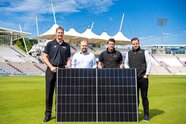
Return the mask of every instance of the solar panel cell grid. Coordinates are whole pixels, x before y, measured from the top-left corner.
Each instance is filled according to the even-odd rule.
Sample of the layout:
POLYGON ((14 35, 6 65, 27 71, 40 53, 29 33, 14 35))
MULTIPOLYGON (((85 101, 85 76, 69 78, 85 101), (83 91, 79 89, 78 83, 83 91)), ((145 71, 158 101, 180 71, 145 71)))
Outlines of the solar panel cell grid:
POLYGON ((135 69, 58 69, 57 96, 57 122, 74 121, 127 121, 125 122, 134 121, 138 121, 138 113, 136 99, 137 97, 136 92, 136 88, 135 69))

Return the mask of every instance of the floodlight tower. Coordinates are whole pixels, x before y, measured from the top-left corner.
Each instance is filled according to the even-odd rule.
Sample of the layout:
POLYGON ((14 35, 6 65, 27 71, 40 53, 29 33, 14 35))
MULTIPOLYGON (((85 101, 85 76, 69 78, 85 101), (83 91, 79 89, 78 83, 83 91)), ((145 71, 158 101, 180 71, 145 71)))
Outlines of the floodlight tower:
POLYGON ((158 18, 157 21, 157 25, 160 26, 161 36, 161 41, 163 44, 163 32, 162 27, 166 25, 168 20, 166 19, 168 18, 158 18))

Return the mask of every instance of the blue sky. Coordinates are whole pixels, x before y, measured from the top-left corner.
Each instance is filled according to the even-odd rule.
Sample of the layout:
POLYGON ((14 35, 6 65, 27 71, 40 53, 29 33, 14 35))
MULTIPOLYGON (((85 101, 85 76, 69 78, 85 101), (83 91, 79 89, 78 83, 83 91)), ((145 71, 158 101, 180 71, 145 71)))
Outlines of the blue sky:
POLYGON ((0 0, 0 10, 1 14, 0 19, 0 27, 4 27, 19 30, 19 25, 21 25, 23 31, 32 33, 31 37, 36 37, 36 28, 35 19, 38 15, 39 34, 43 33, 49 29, 54 23, 51 6, 51 2, 53 2, 56 15, 57 24, 63 27, 67 32, 71 28, 75 28, 79 32, 84 32, 86 28, 90 27, 94 21, 93 32, 97 34, 101 34, 105 30, 110 36, 115 35, 118 31, 120 26, 121 18, 123 13, 125 14, 122 28, 122 32, 127 38, 131 38, 136 36, 140 38, 142 44, 186 44, 186 0, 0 0), (165 25, 161 27, 156 23, 159 18, 167 20, 165 25), (161 28, 163 33, 163 43, 161 37, 161 28))

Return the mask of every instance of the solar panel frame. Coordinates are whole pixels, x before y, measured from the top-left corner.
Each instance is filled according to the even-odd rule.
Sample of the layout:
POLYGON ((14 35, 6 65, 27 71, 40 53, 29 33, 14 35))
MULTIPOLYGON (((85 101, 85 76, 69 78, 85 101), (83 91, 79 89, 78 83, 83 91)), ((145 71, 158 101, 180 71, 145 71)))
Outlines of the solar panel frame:
POLYGON ((83 122, 92 121, 94 122, 111 121, 138 122, 138 113, 137 94, 136 73, 136 69, 58 69, 57 75, 56 98, 56 122, 68 122, 81 121, 83 122))

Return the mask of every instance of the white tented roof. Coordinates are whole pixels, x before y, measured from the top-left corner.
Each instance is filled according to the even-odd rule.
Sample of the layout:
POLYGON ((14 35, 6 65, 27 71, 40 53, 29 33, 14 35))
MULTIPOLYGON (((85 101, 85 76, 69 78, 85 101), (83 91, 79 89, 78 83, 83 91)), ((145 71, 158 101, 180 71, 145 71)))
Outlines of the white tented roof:
POLYGON ((27 36, 31 35, 31 33, 20 31, 12 29, 1 27, 0 28, 0 35, 8 35, 9 37, 4 38, 6 43, 4 44, 8 44, 12 45, 14 40, 20 39, 24 37, 29 37, 27 36))
POLYGON ((119 31, 119 32, 114 35, 113 37, 117 42, 117 44, 123 45, 130 44, 130 39, 126 38, 123 34, 123 33, 119 31))
POLYGON ((111 38, 113 36, 108 35, 107 32, 103 32, 98 36, 102 39, 103 39, 107 40, 111 38))
POLYGON ((54 24, 49 30, 42 34, 38 36, 38 38, 43 39, 53 40, 55 37, 56 32, 56 28, 60 27, 59 26, 58 24, 54 24))
POLYGON ((20 31, 6 28, 0 27, 0 34, 4 34, 15 35, 27 36, 31 35, 31 33, 20 31))
POLYGON ((81 39, 81 34, 74 29, 75 28, 70 28, 69 31, 65 32, 64 35, 64 39, 66 39, 70 41, 74 40, 78 40, 81 39))
POLYGON ((109 40, 102 37, 99 36, 101 35, 98 35, 93 32, 92 31, 91 29, 87 29, 80 35, 83 37, 89 40, 90 43, 98 43, 105 42, 107 40, 109 40))
MULTIPOLYGON (((77 32, 74 28, 70 28, 67 32, 65 30, 64 36, 64 40, 69 41, 67 42, 72 42, 77 41, 77 42, 81 40, 85 39, 89 40, 90 43, 99 43, 107 41, 110 38, 114 38, 116 40, 117 44, 123 45, 130 44, 130 39, 126 38, 120 31, 115 35, 113 37, 108 35, 107 32, 104 32, 100 35, 95 34, 90 28, 87 29, 82 33, 77 32)), ((38 38, 43 39, 51 40, 55 38, 56 28, 60 26, 56 24, 54 24, 49 30, 42 34, 38 36, 38 38)))

